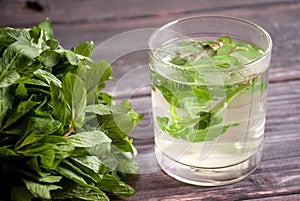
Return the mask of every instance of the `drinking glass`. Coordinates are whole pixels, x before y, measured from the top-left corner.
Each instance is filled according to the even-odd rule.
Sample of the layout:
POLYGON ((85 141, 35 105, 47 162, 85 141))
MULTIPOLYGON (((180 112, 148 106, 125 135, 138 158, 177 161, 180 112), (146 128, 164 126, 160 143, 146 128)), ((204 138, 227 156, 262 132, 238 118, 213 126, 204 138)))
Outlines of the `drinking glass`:
MULTIPOLYGON (((253 172, 257 167, 261 159, 264 137, 264 132, 266 112, 266 103, 268 80, 268 71, 270 63, 272 44, 271 36, 261 27, 251 22, 238 18, 223 16, 196 16, 173 21, 158 29, 152 34, 149 40, 149 59, 152 83, 152 108, 154 123, 155 145, 155 153, 157 161, 162 170, 172 177, 186 183, 205 186, 215 186, 228 184, 239 181, 253 172), (238 58, 243 64, 227 66, 223 65, 217 66, 209 57, 195 65, 184 66, 170 61, 180 54, 180 49, 185 50, 183 45, 191 41, 218 41, 220 48, 229 38, 233 41, 242 42, 246 44, 244 49, 245 53, 249 53, 248 45, 259 48, 260 55, 255 58, 238 58), (221 37, 225 40, 216 40, 221 37)), ((213 53, 217 54, 218 50, 213 53)))

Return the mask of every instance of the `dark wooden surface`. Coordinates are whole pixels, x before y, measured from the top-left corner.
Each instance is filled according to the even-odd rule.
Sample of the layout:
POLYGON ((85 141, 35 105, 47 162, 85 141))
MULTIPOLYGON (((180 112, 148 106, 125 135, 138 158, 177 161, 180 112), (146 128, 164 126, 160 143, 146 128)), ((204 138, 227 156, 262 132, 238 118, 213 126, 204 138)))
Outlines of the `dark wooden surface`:
MULTIPOLYGON (((52 20, 56 38, 67 48, 77 45, 81 42, 92 39, 97 47, 117 34, 136 29, 156 28, 170 21, 183 17, 198 15, 228 15, 243 18, 254 22, 265 28, 272 36, 274 44, 269 78, 270 82, 268 94, 266 128, 262 162, 257 170, 247 178, 235 184, 218 187, 201 187, 184 184, 169 177, 153 165, 148 172, 129 178, 128 182, 136 188, 136 195, 128 200, 135 201, 148 200, 152 201, 199 200, 211 201, 216 200, 231 200, 300 201, 300 0, 216 0, 188 0, 184 1, 178 0, 92 0, 88 1, 80 0, 48 0, 31 1, 17 0, 0 0, 0 27, 29 27, 35 25, 47 16, 52 20)), ((139 128, 132 135, 141 157, 145 156, 144 162, 151 162, 151 153, 153 153, 153 134, 150 115, 151 105, 149 81, 147 77, 147 70, 143 70, 147 64, 147 52, 141 48, 139 50, 116 59, 112 63, 114 74, 117 78, 121 78, 130 71, 136 79, 132 79, 130 84, 143 80, 145 84, 125 86, 126 80, 121 81, 121 86, 113 85, 107 90, 113 90, 117 87, 120 96, 131 99, 135 109, 145 114, 145 118, 139 128)), ((122 41, 121 46, 130 46, 145 42, 147 34, 139 38, 122 41)), ((113 46, 106 54, 113 54, 119 46, 113 46)), ((138 158, 142 163, 144 158, 138 158)))

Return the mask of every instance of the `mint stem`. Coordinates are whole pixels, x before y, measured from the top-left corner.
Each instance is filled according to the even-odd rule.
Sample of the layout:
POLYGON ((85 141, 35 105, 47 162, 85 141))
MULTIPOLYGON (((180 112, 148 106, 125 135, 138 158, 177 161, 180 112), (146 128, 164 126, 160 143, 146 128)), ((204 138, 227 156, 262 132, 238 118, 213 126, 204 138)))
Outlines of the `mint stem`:
POLYGON ((228 95, 227 95, 225 99, 224 99, 220 102, 213 108, 208 112, 212 114, 212 119, 214 117, 221 113, 233 99, 245 90, 250 86, 257 80, 259 76, 257 75, 251 79, 247 81, 242 83, 237 89, 233 91, 228 95))
MULTIPOLYGON (((228 95, 220 102, 217 105, 207 112, 211 114, 210 118, 212 119, 216 117, 218 115, 225 109, 227 108, 228 104, 255 82, 258 78, 260 76, 256 75, 253 78, 240 84, 240 86, 228 95)), ((203 120, 209 116, 205 115, 204 115, 197 118, 192 119, 186 122, 184 122, 184 126, 188 126, 199 122, 199 121, 203 120)), ((175 120, 179 120, 183 121, 182 117, 181 117, 177 115, 175 117, 176 111, 174 112, 175 107, 171 104, 170 108, 172 115, 172 119, 175 120)))

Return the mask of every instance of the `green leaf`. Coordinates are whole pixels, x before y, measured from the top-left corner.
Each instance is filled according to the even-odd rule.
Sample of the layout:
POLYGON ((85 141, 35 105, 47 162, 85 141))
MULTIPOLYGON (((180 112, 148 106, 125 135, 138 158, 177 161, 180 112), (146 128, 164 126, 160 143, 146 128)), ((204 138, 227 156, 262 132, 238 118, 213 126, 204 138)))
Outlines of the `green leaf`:
POLYGON ((86 89, 81 79, 77 76, 71 73, 67 73, 63 79, 63 81, 62 85, 65 101, 67 103, 69 111, 71 112, 72 116, 72 120, 75 124, 75 126, 80 127, 83 125, 85 118, 85 109, 87 101, 87 96, 86 89))
POLYGON ((22 150, 16 152, 25 156, 34 157, 39 157, 41 165, 47 168, 52 166, 54 161, 55 155, 54 149, 54 145, 50 144, 37 144, 39 145, 32 146, 22 150))
POLYGON ((30 172, 22 171, 23 174, 37 181, 47 183, 57 183, 61 181, 62 177, 63 176, 59 176, 53 175, 50 173, 39 172, 39 174, 34 174, 30 172))
POLYGON ((112 144, 118 148, 119 149, 125 152, 132 152, 133 150, 133 148, 132 139, 128 139, 128 137, 123 137, 125 138, 113 138, 112 140, 112 144))
POLYGON ((177 106, 179 105, 179 102, 176 96, 171 90, 166 87, 162 86, 163 85, 159 85, 157 86, 156 86, 159 91, 161 91, 161 92, 164 97, 166 101, 168 101, 169 104, 177 106))
POLYGON ((100 115, 106 115, 111 114, 111 109, 109 105, 98 104, 96 105, 90 105, 86 106, 86 112, 92 113, 100 115))
POLYGON ((66 139, 62 137, 58 136, 50 135, 46 135, 37 142, 42 143, 50 143, 54 145, 55 159, 62 160, 72 155, 72 154, 75 149, 75 147, 66 139))
MULTIPOLYGON (((75 200, 80 199, 78 200, 93 201, 108 201, 110 200, 104 192, 99 189, 90 187, 91 188, 85 187, 83 187, 79 185, 77 185, 77 186, 67 191, 66 190, 62 191, 57 191, 52 194, 58 199, 70 199, 75 200)), ((63 188, 66 189, 68 189, 68 187, 63 188)))
POLYGON ((43 64, 48 67, 52 67, 58 64, 60 60, 60 54, 52 50, 46 49, 48 50, 43 51, 40 56, 41 56, 43 64))
POLYGON ((67 105, 65 99, 63 91, 63 89, 53 84, 50 84, 51 98, 52 107, 53 107, 52 111, 53 117, 62 122, 62 124, 60 128, 58 129, 57 133, 58 135, 62 135, 64 134, 66 129, 65 127, 66 123, 71 121, 72 120, 71 111, 67 109, 67 105))
POLYGON ((55 50, 59 48, 59 44, 60 45, 58 40, 54 39, 50 39, 46 41, 46 43, 50 48, 51 50, 55 50))
POLYGON ((99 90, 103 89, 105 86, 105 81, 111 76, 112 70, 109 64, 105 61, 101 60, 102 61, 96 62, 85 61, 84 64, 85 65, 87 70, 86 71, 82 70, 79 71, 79 75, 78 76, 84 81, 87 91, 88 95, 87 98, 87 103, 90 104, 94 104, 99 102, 98 98, 99 90))
POLYGON ((118 167, 117 171, 118 170, 120 172, 131 174, 138 174, 140 172, 140 168, 137 162, 131 159, 132 158, 128 158, 126 159, 120 159, 118 167))
POLYGON ((160 129, 161 128, 163 130, 166 128, 169 122, 169 118, 168 117, 164 117, 156 116, 156 122, 160 129))
POLYGON ((32 195, 31 192, 24 186, 14 186, 13 188, 12 186, 11 193, 11 200, 14 201, 31 201, 34 197, 33 193, 32 195))
MULTIPOLYGON (((69 160, 63 160, 62 162, 63 166, 75 172, 76 172, 85 178, 87 178, 93 181, 93 182, 97 182, 97 180, 95 180, 93 176, 96 176, 94 175, 88 174, 91 173, 91 171, 87 171, 87 173, 85 170, 89 169, 87 168, 84 166, 83 166, 76 164, 71 163, 69 160)), ((98 179, 102 180, 101 179, 100 176, 98 179)))
POLYGON ((231 127, 239 125, 240 124, 229 124, 223 125, 219 124, 217 125, 211 126, 205 129, 201 130, 197 130, 189 131, 183 134, 178 134, 178 137, 181 138, 185 139, 191 142, 200 142, 209 140, 213 140, 223 134, 231 127))
POLYGON ((56 185, 48 184, 42 184, 31 181, 26 179, 22 179, 25 184, 27 188, 35 197, 43 199, 51 199, 51 195, 50 191, 54 190, 61 189, 61 187, 56 185))
POLYGON ((61 81, 56 77, 52 74, 46 71, 39 69, 35 71, 34 74, 37 77, 48 84, 49 87, 51 83, 52 84, 57 86, 60 87, 62 86, 62 85, 61 81))
POLYGON ((201 112, 199 113, 200 119, 196 125, 195 124, 194 129, 198 130, 202 130, 207 128, 207 127, 211 126, 212 116, 212 114, 208 112, 201 112))
POLYGON ((232 65, 236 66, 240 66, 242 65, 241 61, 237 58, 232 56, 226 55, 217 55, 212 57, 214 61, 216 66, 227 68, 231 66, 232 65))
POLYGON ((79 54, 86 57, 90 57, 91 56, 94 49, 94 43, 91 41, 86 41, 88 42, 84 42, 82 43, 78 46, 74 48, 74 52, 77 54, 79 54))
POLYGON ((45 125, 37 126, 38 127, 32 126, 30 130, 25 133, 20 140, 16 143, 15 148, 17 150, 27 145, 34 143, 40 139, 45 136, 53 133, 60 127, 61 123, 61 122, 55 120, 49 119, 45 121, 49 122, 45 125), (34 130, 31 130, 32 129, 34 130))
POLYGON ((64 167, 60 166, 59 165, 56 169, 56 172, 63 176, 72 180, 80 185, 87 186, 88 186, 88 185, 82 176, 76 172, 74 172, 74 171, 64 167))
POLYGON ((112 170, 116 170, 119 165, 119 159, 118 161, 117 156, 111 153, 109 154, 103 155, 100 159, 103 164, 108 168, 112 170))
POLYGON ((70 50, 66 50, 65 53, 65 55, 71 65, 77 65, 81 64, 81 62, 77 55, 73 52, 70 50))
POLYGON ((25 83, 20 82, 22 83, 19 83, 17 89, 16 87, 15 95, 20 98, 25 98, 27 95, 27 90, 24 84, 25 83))
POLYGON ((1 85, 5 86, 4 84, 8 79, 12 78, 16 79, 16 73, 21 69, 28 65, 32 60, 32 59, 38 55, 38 50, 28 45, 19 45, 18 43, 14 43, 7 47, 3 54, 0 58, 0 81, 1 85))
POLYGON ((18 105, 16 109, 5 123, 1 130, 4 130, 15 123, 16 122, 22 117, 32 110, 35 106, 39 104, 39 102, 34 101, 30 100, 33 98, 30 98, 29 100, 22 102, 18 105))
POLYGON ((100 176, 102 177, 106 171, 106 167, 103 164, 99 159, 98 157, 94 156, 86 156, 82 157, 75 157, 77 158, 72 157, 72 161, 73 160, 77 163, 87 167, 88 168, 92 170, 100 176))
MULTIPOLYGON (((0 86, 4 87, 6 86, 5 81, 11 77, 10 75, 13 70, 17 68, 16 64, 18 61, 19 60, 23 60, 21 57, 22 50, 21 50, 19 46, 12 44, 14 45, 11 45, 7 48, 6 49, 3 54, 0 58, 0 86)), ((25 63, 29 62, 24 60, 25 63)))
POLYGON ((233 50, 233 46, 231 45, 226 44, 217 50, 217 54, 215 54, 219 56, 224 55, 229 55, 233 50))
POLYGON ((131 116, 127 113, 123 114, 114 114, 106 116, 103 123, 99 123, 103 129, 108 131, 107 134, 110 138, 122 138, 127 137, 127 133, 128 135, 132 130, 134 126, 134 122, 132 120, 131 116))
POLYGON ((3 121, 6 116, 8 112, 12 107, 13 101, 14 101, 13 88, 9 87, 5 87, 7 88, 0 88, 0 126, 1 130, 4 128, 1 128, 3 124, 3 121))
POLYGON ((33 78, 29 79, 28 79, 23 82, 24 84, 33 85, 33 87, 37 87, 40 86, 45 87, 49 87, 49 85, 45 82, 39 79, 33 78))
POLYGON ((106 191, 112 192, 117 195, 125 197, 129 197, 135 194, 135 192, 133 188, 127 184, 121 181, 112 175, 108 174, 105 174, 101 182, 99 184, 100 188, 106 191))
POLYGON ((33 170, 40 175, 43 174, 40 166, 39 165, 39 161, 37 155, 36 157, 32 157, 25 163, 26 167, 27 167, 32 170, 33 170))
POLYGON ((97 157, 93 156, 87 156, 83 157, 72 157, 71 160, 75 162, 77 166, 92 178, 95 182, 99 182, 101 181, 103 176, 106 171, 106 168, 97 157))
POLYGON ((222 36, 218 38, 218 41, 222 41, 226 43, 227 44, 231 44, 232 40, 230 37, 226 36, 222 36))
POLYGON ((207 89, 198 87, 199 86, 192 86, 192 90, 195 96, 197 96, 199 98, 209 101, 211 100, 211 95, 209 91, 207 89))
POLYGON ((101 131, 90 131, 88 132, 83 132, 72 135, 67 138, 67 139, 73 146, 78 147, 82 147, 87 148, 94 147, 100 144, 103 146, 106 146, 110 144, 111 143, 111 139, 101 131))
POLYGON ((237 48, 236 52, 244 57, 249 60, 253 60, 258 58, 264 53, 262 49, 257 46, 256 45, 245 42, 233 42, 233 46, 234 45, 239 48, 237 48))
POLYGON ((17 29, 9 28, 0 28, 0 46, 7 46, 16 41, 18 38, 20 34, 21 30, 17 29))
POLYGON ((13 156, 16 156, 19 155, 12 150, 6 147, 0 147, 0 158, 5 158, 13 156))
MULTIPOLYGON (((193 116, 197 115, 200 112, 205 109, 206 109, 210 102, 207 100, 200 98, 196 96, 187 96, 189 97, 181 101, 182 102, 181 107, 182 108, 189 114, 193 116)), ((181 117, 180 119, 182 119, 181 117)))
POLYGON ((43 31, 44 38, 45 37, 44 39, 45 41, 51 39, 53 39, 54 36, 52 28, 52 24, 49 18, 47 18, 37 26, 43 31))
POLYGON ((15 83, 20 77, 20 75, 14 70, 10 71, 8 71, 5 76, 6 77, 2 77, 2 79, 0 81, 0 88, 3 87, 7 87, 15 83))

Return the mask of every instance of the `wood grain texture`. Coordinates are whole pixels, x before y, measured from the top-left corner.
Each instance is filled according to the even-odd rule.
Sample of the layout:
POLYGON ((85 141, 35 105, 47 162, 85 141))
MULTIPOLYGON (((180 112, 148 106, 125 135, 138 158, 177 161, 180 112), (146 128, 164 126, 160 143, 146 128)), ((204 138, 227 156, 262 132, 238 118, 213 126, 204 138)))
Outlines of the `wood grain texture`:
MULTIPOLYGON (((37 24, 46 17, 51 17, 56 37, 67 49, 87 40, 93 40, 97 46, 118 34, 135 29, 156 28, 170 21, 183 17, 187 17, 195 15, 228 15, 243 18, 254 22, 265 28, 273 38, 273 48, 269 79, 270 80, 267 104, 267 114, 262 162, 258 169, 246 179, 231 185, 216 187, 201 187, 184 184, 171 178, 157 168, 153 158, 153 130, 151 112, 150 82, 147 70, 148 57, 146 49, 141 48, 137 51, 126 50, 129 54, 118 56, 112 63, 115 76, 120 82, 108 84, 108 91, 116 93, 119 98, 125 98, 130 100, 137 111, 146 115, 139 127, 131 135, 141 156, 138 160, 151 163, 154 168, 151 172, 133 176, 126 181, 133 185, 136 190, 136 195, 126 200, 135 201, 175 201, 200 200, 209 201, 226 200, 299 201, 300 197, 300 39, 300 0, 254 0, 250 1, 222 0, 188 0, 183 2, 179 0, 126 0, 122 1, 116 0, 94 0, 84 1, 78 0, 54 1, 42 0, 33 1, 13 0, 1 0, 0 5, 0 26, 27 27, 37 24), (122 78, 128 73, 136 79, 129 81, 122 78), (142 83, 138 86, 133 84, 142 83)), ((133 40, 127 40, 118 48, 135 45, 146 46, 145 37, 137 37, 133 40)), ((116 47, 110 47, 110 55, 114 56, 116 47)), ((117 197, 112 200, 122 200, 117 197)))
POLYGON ((152 0, 127 0, 123 1, 115 0, 104 0, 100 1, 96 0, 88 0, 84 1, 78 0, 66 0, 62 1, 58 0, 53 0, 49 1, 45 0, 30 1, 18 0, 2 0, 0 4, 2 11, 0 14, 2 21, 0 25, 18 26, 31 25, 37 23, 47 16, 53 19, 54 23, 66 24, 68 23, 75 24, 79 24, 97 21, 121 21, 125 19, 150 18, 158 16, 185 14, 230 10, 238 8, 245 8, 249 9, 254 8, 264 8, 270 6, 280 6, 294 3, 298 1, 292 0, 254 0, 245 2, 233 0, 222 1, 222 0, 203 1, 191 0, 187 0, 183 3, 179 0, 168 1, 152 0))

